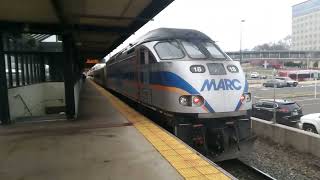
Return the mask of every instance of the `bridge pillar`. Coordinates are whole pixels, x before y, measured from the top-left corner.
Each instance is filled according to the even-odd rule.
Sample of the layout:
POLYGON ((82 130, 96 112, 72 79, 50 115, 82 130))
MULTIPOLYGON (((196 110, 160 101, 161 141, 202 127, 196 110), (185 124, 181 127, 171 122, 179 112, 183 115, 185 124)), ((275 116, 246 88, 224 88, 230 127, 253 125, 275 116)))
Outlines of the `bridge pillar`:
POLYGON ((263 65, 266 70, 268 65, 268 64, 267 60, 264 60, 264 61, 263 65))
POLYGON ((9 103, 8 96, 7 81, 6 77, 7 77, 6 71, 6 67, 4 51, 3 42, 3 34, 4 33, 0 32, 0 122, 3 124, 9 124, 10 122, 9 103))

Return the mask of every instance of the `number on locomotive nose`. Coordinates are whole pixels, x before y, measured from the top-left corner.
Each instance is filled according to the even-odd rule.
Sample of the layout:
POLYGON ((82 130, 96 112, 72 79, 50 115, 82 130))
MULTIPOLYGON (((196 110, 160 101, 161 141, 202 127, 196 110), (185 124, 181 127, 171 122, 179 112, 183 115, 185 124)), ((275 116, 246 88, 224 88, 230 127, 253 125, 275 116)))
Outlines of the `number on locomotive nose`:
POLYGON ((232 65, 228 65, 227 67, 228 71, 232 73, 236 73, 240 71, 239 70, 236 66, 232 65))
POLYGON ((193 73, 204 73, 205 71, 205 67, 201 65, 193 65, 190 67, 190 71, 193 73))

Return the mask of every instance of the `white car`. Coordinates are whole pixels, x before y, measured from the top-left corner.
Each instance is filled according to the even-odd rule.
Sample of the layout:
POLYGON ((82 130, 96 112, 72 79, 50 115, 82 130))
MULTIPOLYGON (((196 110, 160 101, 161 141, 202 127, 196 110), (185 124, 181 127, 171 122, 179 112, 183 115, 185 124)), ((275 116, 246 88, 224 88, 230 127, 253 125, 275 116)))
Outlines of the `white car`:
POLYGON ((250 75, 251 78, 259 78, 259 73, 257 72, 252 72, 250 75))
POLYGON ((320 113, 315 113, 311 114, 305 115, 300 118, 300 122, 298 124, 300 129, 304 129, 303 130, 319 134, 320 130, 320 113))

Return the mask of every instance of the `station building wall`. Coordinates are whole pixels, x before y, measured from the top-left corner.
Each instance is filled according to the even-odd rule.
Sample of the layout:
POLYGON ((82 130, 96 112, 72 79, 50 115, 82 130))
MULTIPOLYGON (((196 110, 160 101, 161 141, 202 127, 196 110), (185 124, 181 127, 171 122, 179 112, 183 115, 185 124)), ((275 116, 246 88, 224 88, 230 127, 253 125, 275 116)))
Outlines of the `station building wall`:
POLYGON ((8 89, 9 106, 11 119, 15 120, 20 117, 33 116, 45 116, 46 112, 45 111, 46 107, 52 107, 65 106, 65 101, 64 82, 48 82, 44 83, 35 84, 14 88, 8 89))

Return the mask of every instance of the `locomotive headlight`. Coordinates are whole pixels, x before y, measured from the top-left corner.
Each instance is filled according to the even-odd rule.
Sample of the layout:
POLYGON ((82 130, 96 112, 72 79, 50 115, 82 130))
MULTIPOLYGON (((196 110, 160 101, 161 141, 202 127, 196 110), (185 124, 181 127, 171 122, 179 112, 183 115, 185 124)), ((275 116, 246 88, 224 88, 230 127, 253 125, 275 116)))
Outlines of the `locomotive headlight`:
POLYGON ((199 106, 203 105, 204 101, 204 98, 202 96, 196 95, 183 95, 185 96, 181 96, 179 99, 179 103, 184 106, 199 106))
POLYGON ((246 93, 244 94, 240 97, 240 99, 243 103, 244 101, 249 102, 251 101, 251 93, 246 93))
POLYGON ((245 99, 245 95, 243 93, 240 98, 240 101, 243 103, 245 99))
POLYGON ((204 100, 202 96, 193 96, 192 99, 193 104, 197 106, 201 106, 204 102, 204 100))
POLYGON ((184 106, 189 106, 190 104, 190 100, 189 96, 181 96, 179 99, 179 103, 184 106))

